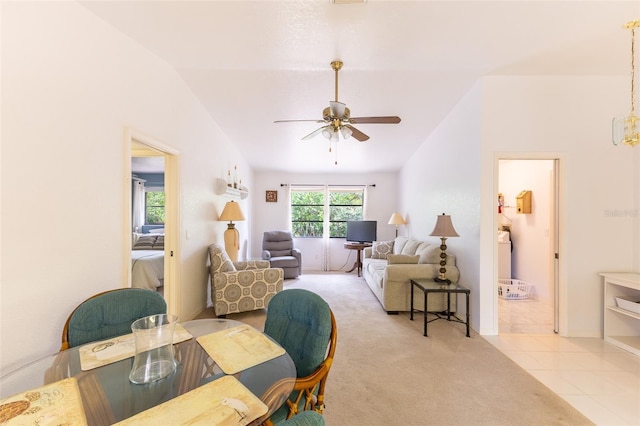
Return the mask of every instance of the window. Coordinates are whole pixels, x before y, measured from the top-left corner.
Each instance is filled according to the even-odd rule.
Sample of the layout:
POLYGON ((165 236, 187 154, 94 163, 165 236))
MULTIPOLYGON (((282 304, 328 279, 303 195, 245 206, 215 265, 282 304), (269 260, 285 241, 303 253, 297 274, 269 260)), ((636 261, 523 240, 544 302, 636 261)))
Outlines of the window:
POLYGON ((324 191, 303 191, 291 190, 291 210, 292 232, 294 237, 322 237, 324 230, 324 191))
POLYGON ((362 220, 363 216, 363 208, 364 190, 338 190, 334 191, 330 190, 329 195, 329 206, 330 238, 346 238, 346 222, 352 220, 362 220))
POLYGON ((164 224, 165 218, 165 193, 162 191, 147 191, 145 194, 145 224, 164 224))
POLYGON ((292 229, 294 237, 315 237, 320 238, 325 237, 324 232, 328 229, 328 238, 346 238, 346 221, 353 220, 363 219, 364 189, 329 188, 325 190, 291 189, 291 213, 292 229))

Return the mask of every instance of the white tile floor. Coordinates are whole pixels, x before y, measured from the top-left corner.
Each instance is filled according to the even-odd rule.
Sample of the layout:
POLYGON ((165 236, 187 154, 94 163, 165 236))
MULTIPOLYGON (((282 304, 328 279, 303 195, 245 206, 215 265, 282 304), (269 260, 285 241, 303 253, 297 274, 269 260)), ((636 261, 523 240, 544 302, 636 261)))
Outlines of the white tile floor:
POLYGON ((560 337, 552 332, 552 308, 534 300, 499 300, 499 336, 483 336, 487 340, 548 387, 571 404, 597 425, 634 426, 640 425, 640 358, 605 342, 598 338, 570 338, 560 337))

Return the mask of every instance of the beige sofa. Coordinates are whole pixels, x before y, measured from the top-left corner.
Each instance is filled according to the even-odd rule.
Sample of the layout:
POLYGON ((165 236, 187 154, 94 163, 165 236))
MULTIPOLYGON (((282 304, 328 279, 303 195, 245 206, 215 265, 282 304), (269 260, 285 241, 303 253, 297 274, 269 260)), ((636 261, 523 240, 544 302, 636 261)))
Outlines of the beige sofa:
MULTIPOLYGON (((363 275, 368 285, 388 314, 396 314, 401 311, 410 311, 411 279, 420 278, 432 279, 438 276, 440 265, 440 243, 430 243, 406 237, 398 237, 388 242, 374 242, 372 247, 364 248, 363 267, 363 275)), ((446 310, 446 295, 430 294, 428 302, 428 312, 441 312, 446 310)), ((459 271, 455 262, 455 256, 447 251, 446 266, 446 277, 453 282, 457 282, 459 278, 459 271)), ((424 310, 424 298, 423 293, 414 288, 414 309, 424 310)), ((455 295, 451 295, 451 312, 456 311, 455 295)))

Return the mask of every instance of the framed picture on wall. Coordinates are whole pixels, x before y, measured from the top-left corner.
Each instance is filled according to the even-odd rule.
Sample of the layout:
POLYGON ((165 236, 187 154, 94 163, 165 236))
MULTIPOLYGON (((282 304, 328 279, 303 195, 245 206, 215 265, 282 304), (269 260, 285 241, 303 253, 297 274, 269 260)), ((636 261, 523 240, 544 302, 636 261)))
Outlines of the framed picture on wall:
POLYGON ((267 190, 266 193, 266 202, 277 202, 277 191, 273 190, 267 190))

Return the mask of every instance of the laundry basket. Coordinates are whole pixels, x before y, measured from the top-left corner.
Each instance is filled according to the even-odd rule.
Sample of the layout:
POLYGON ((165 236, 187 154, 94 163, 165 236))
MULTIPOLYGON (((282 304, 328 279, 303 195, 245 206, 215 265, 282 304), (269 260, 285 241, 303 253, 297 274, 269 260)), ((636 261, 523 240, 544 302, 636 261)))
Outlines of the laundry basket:
POLYGON ((513 279, 499 279, 498 290, 498 296, 501 298, 511 300, 517 300, 528 299, 530 294, 531 286, 530 284, 524 281, 513 279))

